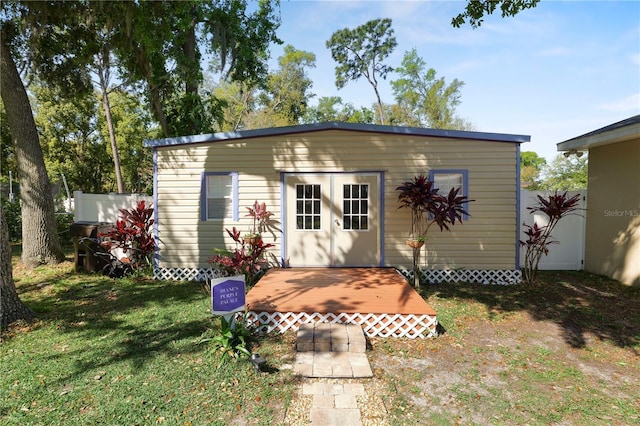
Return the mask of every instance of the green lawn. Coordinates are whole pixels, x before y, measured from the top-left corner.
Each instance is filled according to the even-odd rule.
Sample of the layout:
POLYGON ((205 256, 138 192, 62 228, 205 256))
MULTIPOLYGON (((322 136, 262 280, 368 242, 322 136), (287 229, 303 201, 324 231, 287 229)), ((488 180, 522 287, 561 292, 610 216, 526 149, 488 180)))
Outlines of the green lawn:
MULTIPOLYGON (((16 270, 17 286, 23 301, 38 313, 38 322, 14 327, 4 334, 0 350, 2 373, 0 377, 0 423, 9 425, 96 424, 228 424, 232 422, 271 425, 281 421, 296 384, 290 370, 280 371, 272 367, 268 373, 256 374, 247 360, 228 363, 219 368, 219 353, 213 351, 211 343, 200 343, 202 334, 219 328, 219 321, 211 319, 209 294, 198 283, 155 281, 139 278, 113 280, 95 275, 73 274, 71 261, 56 267, 42 267, 35 271, 16 270)), ((291 356, 288 345, 277 335, 261 340, 254 349, 279 365, 291 356)))
MULTIPOLYGON (((71 261, 55 267, 42 267, 32 272, 15 267, 16 285, 23 301, 37 312, 38 320, 30 324, 16 324, 3 334, 0 349, 0 423, 4 425, 100 424, 119 425, 225 425, 230 424, 281 425, 299 384, 289 367, 294 361, 294 334, 261 337, 253 349, 268 359, 268 372, 256 374, 247 360, 233 361, 218 368, 221 353, 215 352, 210 341, 201 344, 202 336, 212 336, 220 327, 210 314, 210 295, 199 283, 158 281, 137 277, 116 280, 74 272, 71 261)), ((542 272, 540 286, 488 286, 469 284, 424 285, 419 292, 436 310, 444 335, 433 339, 371 339, 368 354, 376 379, 384 391, 379 394, 387 407, 390 425, 443 424, 640 424, 640 300, 640 289, 626 287, 612 280, 582 272, 542 272)))

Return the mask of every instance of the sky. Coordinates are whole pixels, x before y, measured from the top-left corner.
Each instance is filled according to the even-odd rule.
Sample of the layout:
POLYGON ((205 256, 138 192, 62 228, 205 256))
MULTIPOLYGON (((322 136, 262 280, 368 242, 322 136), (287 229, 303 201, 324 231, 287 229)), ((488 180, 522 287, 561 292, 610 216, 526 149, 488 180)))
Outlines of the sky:
MULTIPOLYGON (((537 7, 524 11, 513 17, 490 16, 475 30, 468 25, 457 29, 451 26, 451 19, 464 9, 466 2, 456 0, 444 1, 317 1, 281 0, 281 25, 277 34, 284 44, 270 48, 274 70, 286 44, 316 54, 316 67, 308 71, 316 97, 337 96, 357 106, 371 107, 375 101, 374 91, 364 77, 340 90, 335 87, 335 65, 325 43, 335 31, 345 28, 353 29, 373 19, 390 18, 398 45, 384 63, 398 68, 405 52, 415 48, 422 59, 448 82, 457 79, 464 82, 457 113, 481 132, 529 135, 532 142, 522 145, 522 151, 533 151, 550 161, 557 155, 556 144, 640 113, 640 1, 562 1, 542 0, 537 7)), ((383 102, 394 103, 389 81, 398 77, 393 73, 378 84, 383 102)))

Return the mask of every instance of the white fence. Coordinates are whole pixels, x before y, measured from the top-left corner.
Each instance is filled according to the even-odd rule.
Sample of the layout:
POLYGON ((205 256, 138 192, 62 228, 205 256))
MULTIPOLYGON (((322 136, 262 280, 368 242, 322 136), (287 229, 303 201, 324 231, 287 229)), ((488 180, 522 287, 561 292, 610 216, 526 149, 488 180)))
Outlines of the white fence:
MULTIPOLYGON (((585 235, 585 219, 587 190, 569 191, 567 195, 572 196, 578 193, 582 195, 578 214, 566 216, 558 224, 552 235, 553 239, 560 243, 552 244, 548 255, 542 258, 539 266, 540 270, 583 270, 585 235)), ((74 221, 115 222, 120 216, 120 209, 129 209, 136 206, 141 199, 151 206, 154 197, 138 194, 88 194, 75 190, 74 195, 74 221)), ((538 194, 544 197, 551 192, 542 191, 538 192, 522 190, 520 204, 520 221, 532 225, 534 222, 541 226, 546 224, 546 216, 540 213, 532 214, 526 209, 536 203, 538 194)), ((521 266, 523 266, 524 258, 524 248, 521 248, 521 266)), ((521 226, 521 240, 526 240, 523 227, 521 226)))
POLYGON ((140 200, 145 200, 146 205, 151 205, 153 201, 153 197, 139 194, 91 194, 80 191, 74 191, 74 221, 109 222, 115 223, 120 217, 120 209, 130 209, 136 207, 140 200))
MULTIPOLYGON (((549 254, 541 259, 539 269, 544 270, 583 270, 583 266, 585 238, 585 218, 587 199, 587 189, 578 191, 567 191, 569 198, 579 193, 581 197, 578 213, 569 215, 559 221, 551 236, 559 244, 550 244, 549 249, 549 254)), ((520 211, 520 221, 530 225, 537 223, 540 227, 548 223, 546 214, 541 213, 532 214, 527 208, 538 202, 537 195, 546 196, 554 192, 551 191, 533 191, 521 190, 520 211)), ((525 250, 521 246, 520 259, 521 267, 524 266, 524 258, 525 250)), ((521 225, 521 240, 526 240, 525 229, 521 225)))

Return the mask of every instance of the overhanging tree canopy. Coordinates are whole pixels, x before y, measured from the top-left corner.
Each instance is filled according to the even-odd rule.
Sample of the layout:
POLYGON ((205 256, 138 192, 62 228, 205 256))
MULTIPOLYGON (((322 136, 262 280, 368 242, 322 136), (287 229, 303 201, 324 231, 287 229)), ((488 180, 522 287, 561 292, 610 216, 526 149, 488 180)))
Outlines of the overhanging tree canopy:
POLYGON ((493 14, 499 6, 502 17, 514 16, 523 10, 535 7, 540 0, 468 0, 465 10, 452 19, 452 25, 455 27, 460 27, 467 22, 474 28, 478 28, 482 25, 485 16, 493 14))

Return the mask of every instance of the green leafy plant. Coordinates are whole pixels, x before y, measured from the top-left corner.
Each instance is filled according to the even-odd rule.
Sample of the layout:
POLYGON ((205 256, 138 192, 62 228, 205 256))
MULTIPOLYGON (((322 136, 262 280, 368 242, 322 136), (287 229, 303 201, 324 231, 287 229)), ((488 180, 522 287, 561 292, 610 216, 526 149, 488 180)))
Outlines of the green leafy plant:
POLYGON ((538 202, 532 206, 527 208, 531 214, 538 212, 544 213, 548 219, 547 225, 540 226, 535 223, 531 225, 524 223, 526 240, 521 240, 520 244, 526 248, 525 255, 525 264, 523 270, 523 281, 527 284, 534 284, 538 273, 539 263, 543 255, 548 255, 549 251, 549 245, 559 243, 551 238, 551 233, 560 220, 567 215, 574 214, 579 209, 580 193, 570 198, 569 199, 567 192, 561 193, 556 191, 545 198, 540 195, 537 196, 538 202))
POLYGON ((9 241, 19 241, 22 237, 22 225, 21 206, 19 200, 11 201, 3 198, 1 201, 1 207, 4 211, 8 229, 9 241))
POLYGON ((254 340, 252 327, 248 325, 244 315, 238 319, 233 318, 228 321, 224 316, 220 316, 220 329, 219 333, 209 338, 202 338, 199 343, 212 342, 215 350, 220 352, 220 362, 218 367, 233 359, 249 358, 251 355, 250 347, 254 340))
POLYGON ((56 218, 56 225, 57 231, 59 235, 66 234, 69 239, 68 233, 71 225, 74 221, 74 215, 71 213, 61 212, 57 212, 55 216, 56 218))
MULTIPOLYGON (((423 175, 418 175, 395 189, 400 191, 399 198, 400 208, 407 208, 411 210, 411 231, 410 240, 424 243, 428 231, 435 223, 441 231, 448 230, 458 221, 461 225, 464 216, 470 216, 464 207, 468 202, 473 201, 464 196, 459 194, 461 188, 452 188, 447 196, 439 195, 439 189, 435 187, 434 182, 423 175)), ((419 288, 418 260, 421 244, 413 245, 409 243, 413 250, 414 285, 419 288)))

